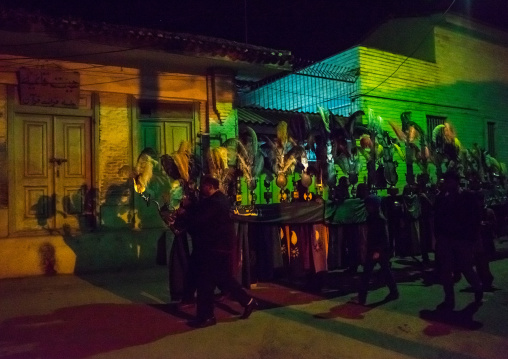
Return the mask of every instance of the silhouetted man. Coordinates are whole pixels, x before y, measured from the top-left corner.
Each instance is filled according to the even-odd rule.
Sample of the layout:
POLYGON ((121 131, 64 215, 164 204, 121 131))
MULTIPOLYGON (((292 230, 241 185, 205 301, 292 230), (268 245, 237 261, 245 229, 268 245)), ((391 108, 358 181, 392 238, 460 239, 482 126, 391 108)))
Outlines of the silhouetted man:
POLYGON ((455 306, 455 298, 453 273, 455 269, 459 270, 470 284, 475 294, 475 302, 480 304, 483 297, 483 292, 480 280, 474 268, 474 251, 478 235, 481 218, 481 214, 478 202, 470 191, 460 192, 460 176, 455 172, 450 170, 444 174, 443 190, 436 199, 435 212, 436 253, 439 263, 440 275, 445 297, 444 302, 439 305, 438 309, 452 310, 455 306))
POLYGON ((359 304, 365 305, 369 283, 375 265, 379 263, 386 284, 390 291, 385 300, 394 300, 399 298, 399 292, 391 270, 391 266, 390 262, 391 254, 388 237, 387 223, 386 218, 382 215, 380 210, 381 206, 381 199, 376 196, 370 196, 365 199, 365 204, 367 212, 367 231, 366 256, 361 279, 361 283, 358 298, 359 304))
POLYGON ((197 320, 194 326, 204 327, 216 324, 214 313, 214 291, 217 286, 228 293, 245 308, 241 318, 246 320, 257 306, 257 302, 247 293, 243 290, 241 286, 233 277, 233 261, 236 242, 236 235, 233 222, 230 216, 230 203, 228 197, 219 190, 219 180, 210 176, 204 176, 201 180, 200 190, 201 198, 199 202, 188 209, 186 214, 187 228, 193 239, 193 256, 197 277, 197 320))

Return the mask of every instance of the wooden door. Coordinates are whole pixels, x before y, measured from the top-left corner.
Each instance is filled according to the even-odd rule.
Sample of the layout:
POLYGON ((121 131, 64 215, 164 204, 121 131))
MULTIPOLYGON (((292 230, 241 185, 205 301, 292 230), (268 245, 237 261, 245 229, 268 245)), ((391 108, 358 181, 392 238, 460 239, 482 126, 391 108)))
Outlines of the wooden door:
POLYGON ((49 160, 53 167, 55 198, 55 228, 63 228, 67 226, 74 229, 82 228, 88 224, 84 220, 83 215, 91 209, 90 197, 91 179, 90 122, 88 118, 62 117, 56 117, 54 123, 54 156, 49 160))
POLYGON ((91 156, 90 119, 82 117, 63 117, 48 115, 38 115, 18 114, 15 119, 14 132, 15 150, 14 157, 14 204, 13 208, 15 212, 14 231, 56 230, 63 229, 83 229, 84 222, 82 217, 87 206, 86 199, 90 197, 91 179, 91 156))
POLYGON ((141 141, 139 141, 139 145, 138 153, 141 153, 142 150, 149 147, 154 149, 159 155, 167 154, 171 155, 173 152, 177 151, 182 141, 192 141, 192 123, 189 121, 151 121, 147 122, 143 121, 140 126, 141 130, 141 141))
MULTIPOLYGON (((192 121, 187 121, 161 120, 159 121, 144 121, 140 122, 140 139, 139 143, 138 154, 147 148, 151 148, 155 150, 159 156, 166 154, 171 154, 177 151, 182 141, 192 141, 192 121)), ((134 196, 135 205, 140 228, 159 228, 165 226, 160 218, 156 207, 154 204, 147 206, 140 196, 134 196)), ((153 177, 154 185, 149 185, 147 190, 151 198, 163 204, 164 194, 169 192, 169 184, 158 182, 154 178, 166 176, 162 173, 159 174, 160 168, 154 168, 153 177)))
POLYGON ((191 134, 191 122, 165 122, 164 126, 165 136, 164 135, 165 147, 166 153, 170 154, 177 151, 182 141, 192 141, 191 134))

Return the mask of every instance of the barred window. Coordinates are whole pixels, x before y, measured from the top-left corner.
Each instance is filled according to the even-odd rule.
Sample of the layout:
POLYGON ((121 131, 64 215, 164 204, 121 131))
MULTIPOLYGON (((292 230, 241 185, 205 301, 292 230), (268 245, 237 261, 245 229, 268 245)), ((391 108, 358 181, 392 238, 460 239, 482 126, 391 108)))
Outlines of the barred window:
POLYGON ((446 117, 440 116, 426 115, 427 121, 427 136, 429 141, 433 140, 432 139, 432 133, 434 129, 436 126, 444 124, 446 120, 446 117))
POLYGON ((495 122, 487 122, 487 148, 490 155, 494 156, 496 155, 495 136, 495 122))

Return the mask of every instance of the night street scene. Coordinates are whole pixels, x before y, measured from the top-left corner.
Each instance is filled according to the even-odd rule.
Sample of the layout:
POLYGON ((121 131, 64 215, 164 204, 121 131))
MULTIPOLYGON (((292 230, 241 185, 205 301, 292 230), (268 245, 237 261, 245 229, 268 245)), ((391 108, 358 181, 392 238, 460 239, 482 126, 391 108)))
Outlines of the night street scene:
POLYGON ((2 0, 0 7, 0 169, 0 330, 0 358, 232 358, 508 358, 508 346, 508 55, 508 2, 496 0, 313 0, 134 1, 2 0))

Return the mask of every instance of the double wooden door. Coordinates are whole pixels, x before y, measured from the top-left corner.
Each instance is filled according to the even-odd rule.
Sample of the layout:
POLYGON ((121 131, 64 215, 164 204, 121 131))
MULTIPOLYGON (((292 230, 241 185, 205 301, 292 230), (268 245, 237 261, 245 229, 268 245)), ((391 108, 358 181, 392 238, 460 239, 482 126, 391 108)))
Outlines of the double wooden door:
POLYGON ((139 152, 148 147, 152 148, 160 155, 167 154, 171 155, 173 152, 177 151, 182 141, 192 141, 192 124, 191 120, 187 121, 173 121, 143 121, 140 125, 140 133, 141 137, 139 152))
POLYGON ((14 231, 55 230, 64 229, 68 230, 81 229, 89 225, 84 219, 84 215, 88 212, 93 211, 91 187, 91 129, 90 118, 65 116, 21 114, 17 114, 15 119, 14 130, 15 151, 14 155, 14 192, 10 198, 14 200, 14 231))
MULTIPOLYGON (((182 141, 192 141, 193 137, 193 133, 192 120, 155 120, 140 122, 139 130, 138 155, 146 148, 152 148, 160 156, 166 154, 170 155, 177 151, 182 141)), ((139 196, 134 197, 137 216, 139 221, 138 226, 141 228, 159 228, 165 226, 158 213, 155 205, 147 206, 139 196)), ((158 166, 153 172, 152 183, 148 188, 148 192, 152 198, 161 203, 168 198, 167 196, 170 192, 170 185, 165 181, 157 181, 156 178, 166 178, 163 173, 158 172, 163 170, 158 166)))

